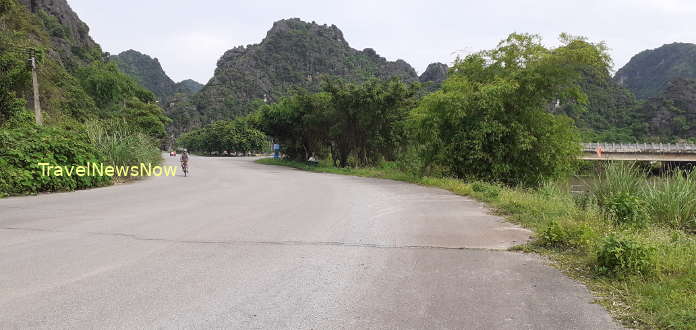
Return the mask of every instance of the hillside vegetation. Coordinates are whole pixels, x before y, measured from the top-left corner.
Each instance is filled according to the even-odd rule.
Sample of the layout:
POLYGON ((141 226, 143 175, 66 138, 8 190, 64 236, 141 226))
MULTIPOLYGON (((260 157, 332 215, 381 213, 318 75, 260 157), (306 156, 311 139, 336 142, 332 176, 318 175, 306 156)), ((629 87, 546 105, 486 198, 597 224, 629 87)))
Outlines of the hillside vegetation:
POLYGON ((0 78, 0 166, 5 174, 0 180, 0 195, 79 189, 111 183, 111 178, 93 177, 42 177, 38 164, 44 162, 62 166, 83 165, 87 162, 113 162, 109 155, 99 152, 100 141, 90 139, 86 123, 90 122, 108 129, 114 127, 106 122, 122 122, 134 136, 142 133, 144 144, 130 145, 134 154, 146 150, 156 161, 159 153, 156 146, 166 134, 165 128, 169 120, 155 103, 155 95, 118 70, 114 64, 108 62, 101 49, 89 36, 87 27, 70 8, 65 0, 38 0, 32 1, 0 0, 0 66, 3 73, 0 78), (27 63, 31 51, 37 56, 41 101, 45 125, 40 127, 33 122, 31 71, 27 63))

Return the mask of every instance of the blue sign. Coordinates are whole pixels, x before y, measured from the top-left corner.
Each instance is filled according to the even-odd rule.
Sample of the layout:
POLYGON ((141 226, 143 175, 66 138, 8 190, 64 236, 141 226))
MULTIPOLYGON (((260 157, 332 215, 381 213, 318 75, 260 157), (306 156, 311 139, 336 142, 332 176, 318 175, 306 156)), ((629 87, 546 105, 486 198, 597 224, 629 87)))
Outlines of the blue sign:
POLYGON ((273 145, 274 155, 274 159, 280 159, 280 148, 281 150, 280 144, 275 144, 273 145))

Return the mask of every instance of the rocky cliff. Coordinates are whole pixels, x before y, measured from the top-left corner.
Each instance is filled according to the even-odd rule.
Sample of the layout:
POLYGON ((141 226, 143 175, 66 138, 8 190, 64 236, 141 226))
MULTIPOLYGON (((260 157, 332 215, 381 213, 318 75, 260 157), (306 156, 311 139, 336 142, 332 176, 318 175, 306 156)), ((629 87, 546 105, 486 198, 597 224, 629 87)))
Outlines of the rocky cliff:
POLYGON ((146 88, 153 92, 161 100, 165 99, 174 95, 177 91, 177 85, 164 71, 157 58, 153 58, 134 50, 129 50, 116 55, 112 55, 110 59, 116 63, 122 72, 134 78, 138 81, 146 88))
POLYGON ((294 88, 318 89, 322 76, 339 77, 347 81, 360 82, 373 78, 387 79, 394 77, 410 82, 419 80, 417 74, 411 66, 402 60, 388 61, 377 54, 375 50, 368 48, 361 51, 351 48, 341 32, 337 27, 304 22, 299 19, 288 19, 275 22, 260 44, 237 47, 226 52, 219 60, 213 79, 193 98, 196 108, 204 122, 208 122, 220 119, 228 119, 251 112, 255 108, 253 102, 274 101, 285 95, 294 88))
POLYGON ((667 87, 668 82, 675 78, 681 78, 696 79, 696 45, 687 43, 673 43, 662 46, 656 49, 644 51, 636 55, 622 68, 617 72, 614 78, 616 82, 632 91, 638 99, 647 99, 656 96, 667 87))
POLYGON ((73 71, 78 67, 95 60, 101 59, 103 54, 101 48, 89 35, 89 28, 70 7, 66 0, 17 0, 22 4, 40 19, 41 23, 50 36, 52 43, 51 50, 57 52, 61 62, 68 70, 73 71))

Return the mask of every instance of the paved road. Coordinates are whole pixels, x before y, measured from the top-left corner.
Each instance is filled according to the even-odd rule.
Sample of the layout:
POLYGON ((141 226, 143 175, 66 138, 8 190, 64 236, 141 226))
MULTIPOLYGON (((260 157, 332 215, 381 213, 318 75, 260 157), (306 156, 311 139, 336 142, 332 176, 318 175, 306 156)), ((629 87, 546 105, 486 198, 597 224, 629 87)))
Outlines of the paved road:
POLYGON ((560 274, 536 256, 504 251, 528 238, 530 233, 489 214, 480 203, 441 190, 389 181, 303 172, 286 168, 265 166, 241 159, 209 159, 193 157, 191 177, 154 178, 142 182, 86 191, 0 200, 0 328, 317 328, 603 329, 617 327, 602 308, 594 304, 586 288, 560 274))

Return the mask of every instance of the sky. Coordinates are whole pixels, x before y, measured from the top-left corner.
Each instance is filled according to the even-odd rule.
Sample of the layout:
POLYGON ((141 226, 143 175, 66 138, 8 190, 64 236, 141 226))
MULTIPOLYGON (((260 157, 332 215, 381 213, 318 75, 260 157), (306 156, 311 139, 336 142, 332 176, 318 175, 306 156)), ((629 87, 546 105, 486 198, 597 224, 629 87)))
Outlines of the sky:
POLYGON ((217 61, 225 51, 240 45, 258 44, 276 20, 297 17, 306 21, 338 26, 351 46, 357 49, 372 48, 389 60, 404 59, 421 74, 431 62, 452 63, 455 58, 480 50, 490 49, 512 32, 540 34, 549 48, 557 45, 558 35, 563 32, 584 36, 595 42, 605 41, 614 61, 614 70, 618 70, 638 52, 674 42, 696 43, 696 0, 495 0, 461 1, 363 0, 340 1, 320 0, 270 0, 256 1, 216 0, 122 0, 116 1, 68 0, 69 4, 90 27, 90 35, 107 51, 114 54, 133 49, 157 58, 169 76, 176 81, 192 78, 204 84, 212 77, 217 61))

